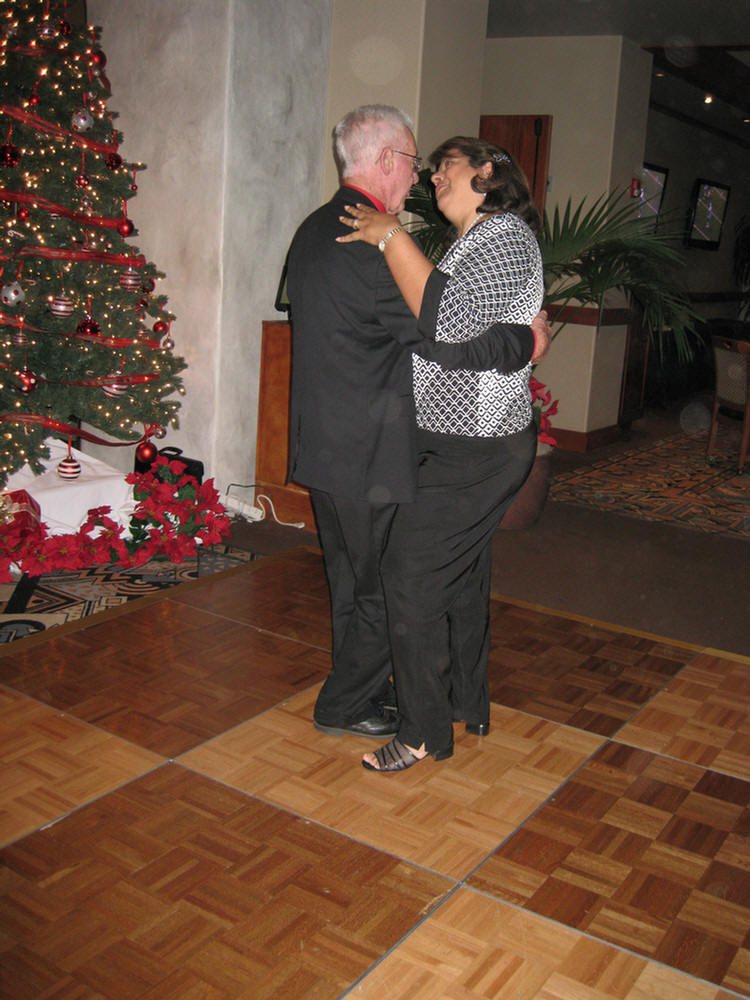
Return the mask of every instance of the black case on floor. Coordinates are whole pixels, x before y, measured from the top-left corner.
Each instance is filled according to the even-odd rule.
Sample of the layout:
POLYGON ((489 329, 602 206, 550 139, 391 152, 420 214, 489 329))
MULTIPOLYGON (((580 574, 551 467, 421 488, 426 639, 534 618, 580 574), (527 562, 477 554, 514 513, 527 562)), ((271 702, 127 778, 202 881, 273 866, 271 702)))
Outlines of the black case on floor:
MULTIPOLYGON (((158 454, 165 457, 170 460, 176 460, 185 464, 186 468, 186 474, 194 477, 201 484, 204 473, 204 463, 196 459, 187 458, 183 454, 181 449, 174 447, 165 447, 159 450, 158 454)), ((150 464, 141 462, 136 458, 134 468, 136 472, 141 473, 148 471, 150 464)))

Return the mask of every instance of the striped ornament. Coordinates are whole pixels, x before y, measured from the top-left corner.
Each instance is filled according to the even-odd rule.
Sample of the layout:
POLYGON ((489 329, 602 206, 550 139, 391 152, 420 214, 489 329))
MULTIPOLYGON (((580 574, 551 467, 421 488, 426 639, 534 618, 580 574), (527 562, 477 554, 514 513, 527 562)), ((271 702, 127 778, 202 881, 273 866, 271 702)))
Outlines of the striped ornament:
POLYGON ((60 478, 64 480, 71 481, 77 479, 81 472, 81 467, 78 461, 70 455, 59 462, 57 468, 57 473, 60 478))

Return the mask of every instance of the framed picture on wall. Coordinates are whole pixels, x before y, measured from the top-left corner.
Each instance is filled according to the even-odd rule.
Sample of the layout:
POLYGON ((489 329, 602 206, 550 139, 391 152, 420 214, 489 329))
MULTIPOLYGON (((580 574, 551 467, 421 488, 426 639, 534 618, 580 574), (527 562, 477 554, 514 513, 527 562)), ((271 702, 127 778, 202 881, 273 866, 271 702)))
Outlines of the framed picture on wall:
POLYGON ((718 249, 727 208, 730 191, 728 186, 720 183, 700 178, 696 180, 690 205, 685 242, 688 247, 713 250, 718 249))
POLYGON ((658 218, 662 207, 669 169, 648 163, 644 163, 641 176, 641 187, 637 212, 638 218, 653 219, 655 227, 658 222, 658 218))

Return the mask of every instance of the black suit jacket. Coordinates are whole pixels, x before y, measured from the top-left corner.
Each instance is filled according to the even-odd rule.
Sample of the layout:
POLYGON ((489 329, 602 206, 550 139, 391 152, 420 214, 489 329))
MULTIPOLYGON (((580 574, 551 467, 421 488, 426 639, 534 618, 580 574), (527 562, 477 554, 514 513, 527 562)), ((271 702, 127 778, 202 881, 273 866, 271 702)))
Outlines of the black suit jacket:
POLYGON ((450 368, 515 370, 527 364, 535 347, 530 327, 506 323, 492 328, 477 339, 457 344, 436 342, 418 330, 416 319, 408 309, 379 250, 363 242, 339 245, 334 238, 349 231, 339 220, 345 205, 364 201, 362 193, 344 187, 303 222, 293 240, 288 257, 287 289, 291 308, 292 336, 292 367, 289 480, 345 498, 386 504, 413 500, 417 488, 416 423, 412 390, 412 351, 450 368))

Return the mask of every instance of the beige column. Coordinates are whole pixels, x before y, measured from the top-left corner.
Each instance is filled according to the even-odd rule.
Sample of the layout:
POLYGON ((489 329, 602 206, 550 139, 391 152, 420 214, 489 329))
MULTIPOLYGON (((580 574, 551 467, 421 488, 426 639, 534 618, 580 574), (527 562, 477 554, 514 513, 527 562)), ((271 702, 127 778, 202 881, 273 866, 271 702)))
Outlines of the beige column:
POLYGON ((476 134, 479 123, 481 91, 481 71, 487 20, 487 0, 377 0, 333 0, 329 75, 322 197, 328 199, 338 184, 331 152, 331 130, 345 113, 360 104, 383 103, 400 107, 414 119, 419 151, 426 156, 442 139, 457 133, 476 134))

